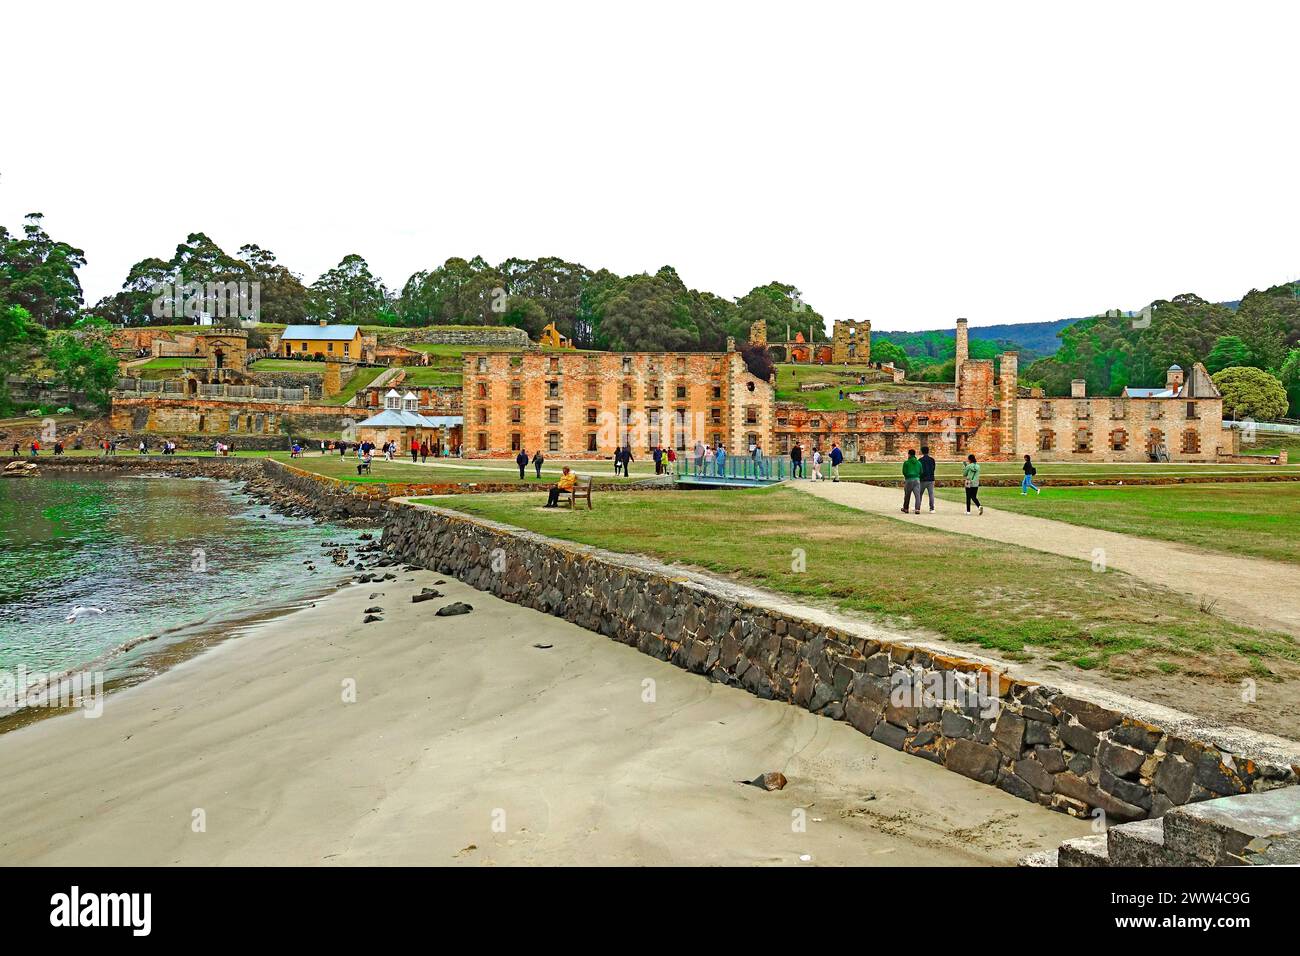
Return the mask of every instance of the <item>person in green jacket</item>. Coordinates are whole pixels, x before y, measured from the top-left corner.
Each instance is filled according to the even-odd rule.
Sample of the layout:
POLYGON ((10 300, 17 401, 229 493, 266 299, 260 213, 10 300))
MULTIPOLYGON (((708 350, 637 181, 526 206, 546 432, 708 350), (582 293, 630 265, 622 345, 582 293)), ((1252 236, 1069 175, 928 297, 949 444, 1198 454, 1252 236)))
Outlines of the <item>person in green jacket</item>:
POLYGON ((907 458, 904 462, 902 468, 904 480, 904 497, 902 510, 904 514, 908 513, 910 500, 915 494, 916 513, 920 513, 921 496, 920 489, 920 476, 922 469, 921 462, 916 456, 915 449, 909 449, 907 458))
POLYGON ((963 469, 966 504, 966 511, 969 515, 971 508, 973 502, 978 509, 978 514, 982 515, 984 509, 978 498, 980 467, 974 454, 968 454, 967 463, 963 469))

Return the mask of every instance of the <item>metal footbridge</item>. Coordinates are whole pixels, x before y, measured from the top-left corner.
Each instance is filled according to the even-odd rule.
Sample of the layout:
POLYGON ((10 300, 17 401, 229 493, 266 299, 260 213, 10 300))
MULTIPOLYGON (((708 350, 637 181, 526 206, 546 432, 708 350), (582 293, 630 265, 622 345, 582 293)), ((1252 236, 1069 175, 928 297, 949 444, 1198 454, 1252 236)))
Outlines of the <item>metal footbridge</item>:
POLYGON ((712 455, 698 461, 688 456, 679 457, 674 464, 673 474, 677 485, 695 487, 767 487, 789 479, 790 463, 785 457, 761 456, 729 456, 720 464, 712 455))

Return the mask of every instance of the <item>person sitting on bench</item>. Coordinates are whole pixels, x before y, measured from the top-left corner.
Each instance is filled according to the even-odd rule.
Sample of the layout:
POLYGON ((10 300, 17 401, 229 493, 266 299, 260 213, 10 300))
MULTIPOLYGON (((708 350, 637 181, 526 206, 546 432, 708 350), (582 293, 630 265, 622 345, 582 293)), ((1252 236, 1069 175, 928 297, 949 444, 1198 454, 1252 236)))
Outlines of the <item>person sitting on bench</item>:
POLYGON ((558 506, 558 501, 561 494, 572 492, 576 483, 576 475, 571 472, 569 466, 564 466, 560 477, 555 485, 550 488, 547 503, 544 507, 553 508, 558 506))
POLYGON ((365 473, 369 473, 371 469, 372 456, 367 449, 357 466, 357 471, 358 475, 365 473))

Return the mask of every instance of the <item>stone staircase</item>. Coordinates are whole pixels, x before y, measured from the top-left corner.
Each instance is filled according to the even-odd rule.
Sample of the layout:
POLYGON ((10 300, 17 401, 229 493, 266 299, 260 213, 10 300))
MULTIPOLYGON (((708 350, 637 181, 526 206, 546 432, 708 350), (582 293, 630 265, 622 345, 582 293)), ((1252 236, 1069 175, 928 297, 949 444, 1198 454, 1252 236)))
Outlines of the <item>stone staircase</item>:
POLYGON ((1142 820, 1109 827, 1106 832, 1065 841, 1058 849, 1035 854, 1019 861, 1024 867, 1195 867, 1252 865, 1300 865, 1300 787, 1287 787, 1273 790, 1214 799, 1173 808, 1159 818, 1142 820))

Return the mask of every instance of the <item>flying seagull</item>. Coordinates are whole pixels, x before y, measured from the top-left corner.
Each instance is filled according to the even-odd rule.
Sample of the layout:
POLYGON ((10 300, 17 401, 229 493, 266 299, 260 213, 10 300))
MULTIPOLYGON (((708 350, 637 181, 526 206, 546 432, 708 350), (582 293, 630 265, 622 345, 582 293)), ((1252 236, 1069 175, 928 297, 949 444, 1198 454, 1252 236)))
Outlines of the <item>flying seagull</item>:
POLYGON ((80 606, 76 606, 69 614, 66 619, 67 622, 74 622, 83 616, 100 614, 105 613, 105 609, 101 608, 80 606))

